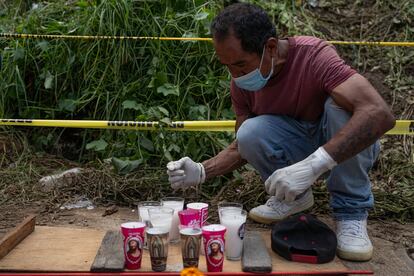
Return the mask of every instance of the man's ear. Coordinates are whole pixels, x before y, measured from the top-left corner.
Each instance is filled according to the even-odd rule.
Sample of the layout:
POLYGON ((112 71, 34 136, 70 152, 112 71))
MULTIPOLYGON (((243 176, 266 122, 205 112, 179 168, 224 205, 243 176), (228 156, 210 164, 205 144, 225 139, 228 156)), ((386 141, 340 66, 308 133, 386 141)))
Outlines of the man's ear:
POLYGON ((269 52, 271 55, 271 57, 277 57, 278 39, 273 37, 272 37, 268 39, 266 43, 266 52, 269 52))

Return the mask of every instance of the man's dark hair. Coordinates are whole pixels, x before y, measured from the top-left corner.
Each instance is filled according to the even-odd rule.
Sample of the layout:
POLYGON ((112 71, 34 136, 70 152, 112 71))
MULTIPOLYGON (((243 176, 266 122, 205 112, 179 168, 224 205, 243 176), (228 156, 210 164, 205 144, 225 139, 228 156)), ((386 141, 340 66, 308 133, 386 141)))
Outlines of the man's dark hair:
POLYGON ((211 32, 214 38, 220 41, 228 37, 230 33, 234 34, 236 38, 240 39, 242 49, 247 52, 256 53, 260 56, 263 51, 263 47, 266 41, 271 37, 276 37, 276 32, 275 28, 266 12, 258 6, 246 3, 237 3, 226 7, 215 17, 211 25, 211 32))

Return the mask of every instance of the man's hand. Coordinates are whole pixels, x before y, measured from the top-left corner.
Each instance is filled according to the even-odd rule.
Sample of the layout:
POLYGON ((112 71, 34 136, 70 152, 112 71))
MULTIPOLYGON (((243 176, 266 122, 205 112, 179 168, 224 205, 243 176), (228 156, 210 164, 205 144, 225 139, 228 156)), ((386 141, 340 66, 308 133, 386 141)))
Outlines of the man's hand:
POLYGON ((321 147, 305 159, 295 164, 275 171, 265 182, 265 188, 268 194, 275 195, 278 200, 295 201, 296 196, 306 191, 318 178, 321 175, 325 172, 331 169, 337 164, 325 150, 321 147))
POLYGON ((197 185, 205 182, 205 171, 203 166, 201 163, 197 163, 193 161, 188 157, 184 157, 177 161, 172 161, 167 164, 167 173, 169 176, 169 181, 173 189, 184 188, 197 185))

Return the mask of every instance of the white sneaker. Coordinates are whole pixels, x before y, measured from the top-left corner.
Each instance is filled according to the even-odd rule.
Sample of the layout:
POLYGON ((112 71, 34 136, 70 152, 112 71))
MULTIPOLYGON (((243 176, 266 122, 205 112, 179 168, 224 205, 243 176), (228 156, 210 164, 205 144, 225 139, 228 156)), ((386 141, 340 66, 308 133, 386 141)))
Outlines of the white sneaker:
POLYGON ((367 230, 367 219, 363 220, 349 220, 337 221, 336 227, 337 239, 337 254, 340 258, 352 261, 369 261, 372 257, 373 251, 373 247, 368 235, 367 230))
POLYGON ((302 197, 292 202, 280 201, 276 200, 276 196, 272 196, 264 205, 261 205, 250 210, 249 214, 249 218, 255 221, 260 223, 269 224, 274 222, 279 221, 289 216, 303 211, 309 208, 314 204, 314 200, 313 195, 310 188, 302 197))

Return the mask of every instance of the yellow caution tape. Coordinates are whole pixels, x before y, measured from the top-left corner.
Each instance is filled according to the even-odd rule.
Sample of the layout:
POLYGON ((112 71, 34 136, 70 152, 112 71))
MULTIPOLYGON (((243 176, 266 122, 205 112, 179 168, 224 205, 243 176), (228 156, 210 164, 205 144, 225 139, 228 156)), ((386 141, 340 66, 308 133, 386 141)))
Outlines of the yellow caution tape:
POLYGON ((235 127, 235 121, 176 121, 169 124, 155 121, 112 121, 78 120, 43 120, 21 119, 0 119, 0 125, 17 126, 49 127, 81 128, 110 129, 141 130, 156 130, 162 128, 175 131, 234 131, 235 127))
MULTIPOLYGON (((86 35, 50 35, 28 34, 6 33, 0 33, 0 37, 9 38, 41 39, 62 39, 85 40, 150 40, 173 41, 212 41, 212 38, 190 37, 161 37, 139 36, 106 36, 100 35, 96 36, 86 35)), ((392 47, 397 46, 410 47, 414 47, 414 42, 410 42, 398 41, 394 42, 374 41, 327 41, 328 43, 342 45, 355 45, 378 46, 388 46, 392 47)))
POLYGON ((327 41, 328 43, 340 45, 355 45, 374 46, 379 46, 392 47, 396 46, 409 47, 414 47, 414 42, 408 42, 398 41, 394 42, 374 41, 327 41))
POLYGON ((403 134, 414 135, 414 120, 398 120, 397 119, 395 127, 386 133, 386 134, 393 135, 399 135, 403 134))
MULTIPOLYGON (((217 121, 176 121, 169 124, 153 121, 108 121, 86 120, 55 120, 9 119, 0 119, 0 126, 21 126, 44 127, 54 127, 77 128, 110 129, 139 130, 156 130, 161 128, 173 131, 212 131, 217 132, 228 131, 230 132, 235 130, 235 121, 231 120, 217 121)), ((397 120, 395 127, 386 133, 389 135, 414 135, 414 120, 397 120)))
POLYGON ((85 40, 152 40, 175 41, 212 41, 211 38, 187 37, 159 37, 137 36, 110 36, 100 35, 96 36, 84 35, 49 35, 27 34, 5 33, 0 33, 0 37, 9 38, 47 39, 62 39, 85 40))

